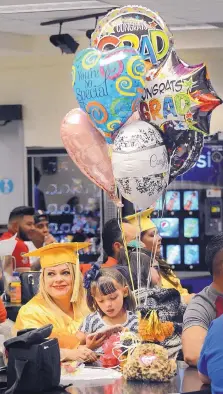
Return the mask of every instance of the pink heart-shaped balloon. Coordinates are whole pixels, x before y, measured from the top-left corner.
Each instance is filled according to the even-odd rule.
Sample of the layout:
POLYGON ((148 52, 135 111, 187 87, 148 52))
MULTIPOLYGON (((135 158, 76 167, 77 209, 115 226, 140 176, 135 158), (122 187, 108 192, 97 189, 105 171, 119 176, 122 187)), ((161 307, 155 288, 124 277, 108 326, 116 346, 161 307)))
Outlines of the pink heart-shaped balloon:
POLYGON ((61 137, 64 145, 69 155, 73 161, 79 168, 82 172, 87 177, 98 186, 108 193, 109 196, 115 203, 120 204, 116 194, 115 182, 112 169, 111 160, 108 153, 108 149, 105 140, 98 130, 92 126, 87 114, 79 108, 70 111, 63 120, 61 127, 61 137))

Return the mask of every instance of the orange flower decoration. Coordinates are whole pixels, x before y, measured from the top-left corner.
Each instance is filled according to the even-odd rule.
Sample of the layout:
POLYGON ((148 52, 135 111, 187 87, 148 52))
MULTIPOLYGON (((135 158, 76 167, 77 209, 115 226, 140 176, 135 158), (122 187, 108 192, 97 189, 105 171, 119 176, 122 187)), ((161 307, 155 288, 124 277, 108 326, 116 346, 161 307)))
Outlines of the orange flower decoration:
POLYGON ((172 322, 161 322, 159 319, 156 311, 151 311, 148 317, 142 318, 140 319, 138 332, 143 341, 150 342, 163 342, 166 338, 171 336, 174 332, 174 326, 172 322))

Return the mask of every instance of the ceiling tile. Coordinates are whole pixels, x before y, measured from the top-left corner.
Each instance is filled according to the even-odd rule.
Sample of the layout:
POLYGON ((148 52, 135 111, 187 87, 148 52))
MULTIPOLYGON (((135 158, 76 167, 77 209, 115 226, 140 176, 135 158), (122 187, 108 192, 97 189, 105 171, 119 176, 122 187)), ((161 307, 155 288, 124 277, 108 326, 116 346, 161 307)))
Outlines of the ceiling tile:
MULTIPOLYGON (((49 20, 84 15, 91 13, 95 13, 105 11, 112 7, 112 5, 117 4, 117 6, 126 6, 127 0, 71 0, 70 3, 79 8, 87 7, 86 9, 78 10, 43 12, 4 14, 0 14, 0 31, 5 32, 11 32, 21 34, 37 35, 48 34, 52 34, 58 31, 58 26, 54 25, 50 26, 40 26, 40 23, 49 20)), ((140 0, 141 5, 147 7, 149 2, 150 9, 158 12, 164 19, 168 25, 177 25, 200 24, 223 23, 223 0, 211 0, 211 13, 210 10, 210 0, 187 0, 186 4, 184 0, 140 0)), ((88 29, 93 29, 95 25, 95 19, 90 20, 85 20, 77 22, 67 23, 63 25, 63 32, 83 32, 88 29)), ((40 4, 44 5, 51 3, 57 4, 61 3, 65 4, 70 2, 59 0, 0 0, 0 6, 35 4, 40 4)))

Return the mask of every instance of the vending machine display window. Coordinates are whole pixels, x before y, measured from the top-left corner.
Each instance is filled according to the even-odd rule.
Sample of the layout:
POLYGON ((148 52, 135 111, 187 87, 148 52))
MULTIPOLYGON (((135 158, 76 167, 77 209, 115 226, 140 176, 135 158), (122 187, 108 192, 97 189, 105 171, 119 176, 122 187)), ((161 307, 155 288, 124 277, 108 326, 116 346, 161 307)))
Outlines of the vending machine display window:
POLYGON ((180 209, 180 192, 178 191, 168 191, 166 192, 165 201, 165 206, 167 211, 179 211, 180 209))
POLYGON ((187 265, 191 265, 191 266, 199 264, 199 245, 184 245, 184 264, 187 265))
POLYGON ((192 190, 190 191, 184 191, 184 210, 187 211, 195 211, 199 210, 199 196, 198 191, 192 190))
POLYGON ((177 218, 153 218, 153 221, 161 237, 166 238, 177 238, 179 235, 179 219, 177 218))
POLYGON ((194 238, 199 237, 199 219, 197 218, 185 218, 184 221, 184 237, 187 238, 194 238))
POLYGON ((178 244, 174 245, 167 245, 167 263, 170 265, 177 265, 181 264, 181 249, 180 245, 176 245, 178 244))
POLYGON ((155 211, 162 211, 163 209, 163 200, 162 196, 156 201, 157 202, 153 204, 154 210, 155 211))

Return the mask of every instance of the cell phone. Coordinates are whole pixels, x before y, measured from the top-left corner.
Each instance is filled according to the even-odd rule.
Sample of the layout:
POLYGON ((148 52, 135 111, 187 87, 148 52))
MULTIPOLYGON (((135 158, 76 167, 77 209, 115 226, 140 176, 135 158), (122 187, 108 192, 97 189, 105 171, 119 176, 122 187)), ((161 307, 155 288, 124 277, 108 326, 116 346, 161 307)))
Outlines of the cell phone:
POLYGON ((94 333, 89 334, 88 337, 92 338, 95 337, 96 339, 100 339, 101 337, 105 335, 107 339, 108 338, 112 335, 116 333, 118 333, 122 331, 123 330, 123 326, 121 325, 114 325, 114 326, 102 328, 102 329, 94 333))

